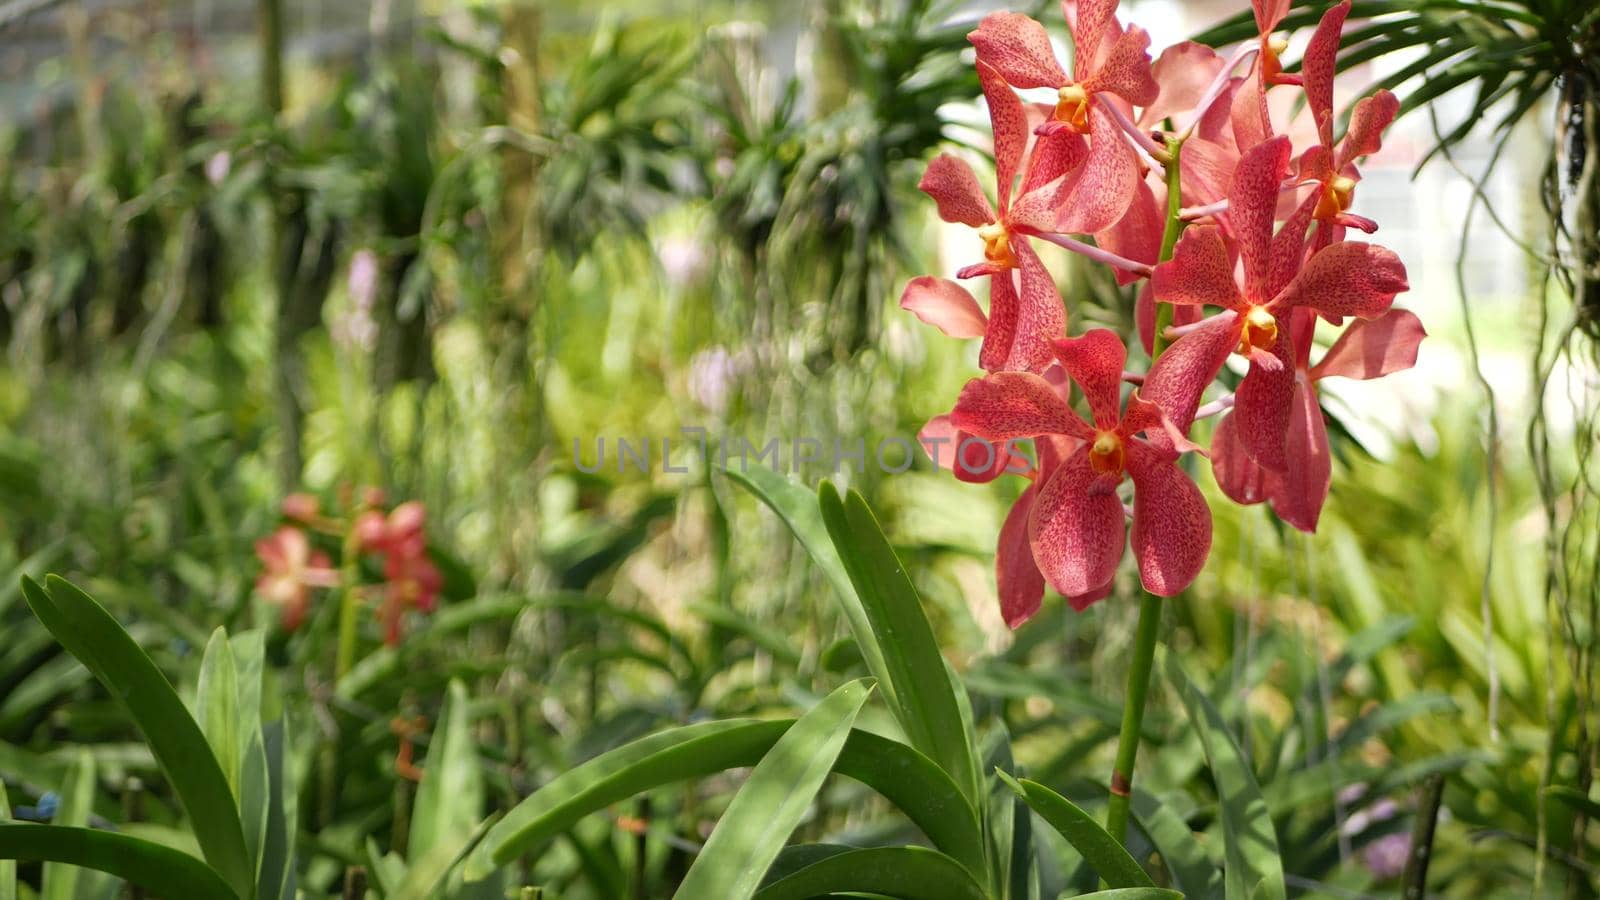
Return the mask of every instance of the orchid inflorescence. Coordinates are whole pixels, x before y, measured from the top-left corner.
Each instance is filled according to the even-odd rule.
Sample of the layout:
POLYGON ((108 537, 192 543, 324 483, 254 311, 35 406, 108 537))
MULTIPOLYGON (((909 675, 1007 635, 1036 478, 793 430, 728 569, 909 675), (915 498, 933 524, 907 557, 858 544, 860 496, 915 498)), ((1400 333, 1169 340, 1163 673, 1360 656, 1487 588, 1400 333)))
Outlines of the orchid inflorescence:
POLYGON ((1169 597, 1191 585, 1209 557, 1213 527, 1206 499, 1177 461, 1187 451, 1209 456, 1221 491, 1239 504, 1269 502, 1279 518, 1302 531, 1314 532, 1331 480, 1329 447, 1316 384, 1325 377, 1374 378, 1413 366, 1424 331, 1416 316, 1391 304, 1408 287, 1404 265, 1390 249, 1346 238, 1350 228, 1371 234, 1377 223, 1350 212, 1360 174, 1354 162, 1376 151, 1400 104, 1383 89, 1354 104, 1342 139, 1334 141, 1333 65, 1350 2, 1328 9, 1308 43, 1298 73, 1287 73, 1280 59, 1289 42, 1274 31, 1288 13, 1288 0, 1252 0, 1260 38, 1225 56, 1190 40, 1168 48, 1152 64, 1146 31, 1116 21, 1117 0, 1062 0, 1074 50, 1070 71, 1058 62, 1045 27, 1024 14, 993 12, 969 35, 993 133, 996 181, 993 205, 969 165, 945 153, 930 162, 919 186, 936 201, 940 218, 976 228, 983 259, 960 268, 958 279, 988 279, 988 313, 959 282, 925 275, 906 286, 900 305, 952 337, 982 338, 978 364, 989 374, 969 381, 950 413, 930 420, 923 436, 990 465, 948 466, 964 480, 983 482, 1021 469, 1030 480, 1001 527, 995 561, 1003 618, 1014 628, 1038 611, 1047 582, 1079 610, 1109 595, 1129 537, 1145 589, 1169 597), (1101 327, 1070 338, 1063 300, 1033 241, 1049 242, 1111 267, 1120 285, 1139 283, 1134 317, 1151 364, 1141 376, 1126 371, 1128 349, 1121 336, 1101 327), (1314 135, 1302 149, 1277 130, 1267 96, 1302 91, 1314 135), (1235 391, 1201 406, 1204 394, 1234 354, 1246 369, 1235 391), (1221 414, 1208 451, 1188 438, 1194 421, 1221 414), (1344 330, 1312 364, 1318 322, 1344 330), (1037 460, 1019 466, 1009 447, 1033 439, 1037 460), (1025 102, 1017 91, 1055 88, 1055 103, 1025 102), (1087 404, 1087 419, 1070 404, 1074 386, 1087 404))
POLYGON ((369 487, 344 505, 351 507, 347 515, 324 514, 317 497, 302 493, 291 494, 283 502, 283 524, 267 537, 256 542, 256 554, 264 569, 256 582, 257 595, 278 608, 283 628, 288 631, 297 630, 307 617, 313 588, 343 588, 377 600, 376 610, 387 644, 397 644, 402 636, 404 614, 410 611, 432 613, 444 580, 428 553, 424 507, 419 501, 402 502, 386 512, 383 492, 369 487), (339 569, 327 552, 313 547, 313 532, 339 543, 347 565, 339 569), (376 583, 363 583, 359 560, 375 560, 381 580, 376 583))

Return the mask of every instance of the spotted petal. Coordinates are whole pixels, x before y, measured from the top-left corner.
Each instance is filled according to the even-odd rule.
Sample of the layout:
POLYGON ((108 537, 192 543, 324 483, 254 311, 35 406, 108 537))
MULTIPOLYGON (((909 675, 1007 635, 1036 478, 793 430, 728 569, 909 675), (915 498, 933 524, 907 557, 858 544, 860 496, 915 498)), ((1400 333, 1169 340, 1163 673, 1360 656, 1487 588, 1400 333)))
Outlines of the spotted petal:
POLYGON ((1323 15, 1305 51, 1302 64, 1306 99, 1322 144, 1332 148, 1333 88, 1336 56, 1342 35, 1343 24, 1350 9, 1350 0, 1342 0, 1323 15))
POLYGON ((1335 162, 1337 167, 1341 168, 1360 157, 1376 153, 1381 147, 1382 133, 1398 114, 1400 104, 1396 96, 1386 89, 1382 89, 1356 103, 1351 115, 1349 128, 1337 151, 1335 162))
POLYGON ((1037 613, 1041 604, 1045 581, 1034 559, 1028 528, 1039 486, 1035 483, 1030 485, 1018 498, 1011 508, 1000 530, 995 557, 997 592, 1003 618, 1008 627, 1015 629, 1037 613))
POLYGON ((917 186, 936 201, 940 218, 948 222, 959 223, 978 228, 995 221, 995 214, 972 168, 964 161, 948 153, 941 153, 929 163, 917 186))
POLYGON ((1090 491, 1099 478, 1091 466, 1086 450, 1080 449, 1053 474, 1040 490, 1030 515, 1029 532, 1034 558, 1048 583, 1064 596, 1073 597, 1092 593, 1110 583, 1124 551, 1126 538, 1123 506, 1114 491, 1090 491))
POLYGON ((984 336, 987 326, 987 319, 970 292, 956 282, 931 276, 921 276, 910 280, 902 294, 899 307, 911 312, 925 323, 935 327, 948 336, 959 338, 975 338, 984 336))
POLYGON ((1284 306, 1301 306, 1314 309, 1325 315, 1350 315, 1371 319, 1382 315, 1389 309, 1396 294, 1408 289, 1405 267, 1396 254, 1381 246, 1359 242, 1344 241, 1327 246, 1315 253, 1275 302, 1284 306))
POLYGON ((1187 116, 1202 98, 1210 84, 1225 62, 1212 48, 1194 41, 1186 41, 1166 47, 1151 67, 1151 73, 1159 88, 1157 99, 1145 105, 1139 120, 1140 126, 1155 127, 1165 118, 1187 116))
POLYGON ((1169 459, 1164 458, 1139 442, 1133 441, 1128 444, 1128 465, 1135 487, 1131 541, 1145 589, 1156 595, 1170 597, 1187 588, 1199 574, 1208 558, 1212 539, 1212 519, 1204 497, 1191 479, 1169 459))
POLYGON ((1029 133, 1026 115, 1020 100, 998 71, 980 60, 977 64, 981 87, 987 102, 992 129, 996 167, 998 208, 1003 211, 1009 207, 1014 181, 1025 152, 1029 133))
POLYGON ((986 15, 977 29, 968 34, 968 39, 977 49, 978 60, 996 69, 1008 83, 1017 88, 1060 87, 1068 82, 1067 75, 1058 62, 1044 26, 1030 17, 1016 13, 1001 11, 986 15))
MULTIPOLYGON (((1098 246, 1125 258, 1154 265, 1159 255, 1165 222, 1164 213, 1148 183, 1141 180, 1137 185, 1127 212, 1110 228, 1095 235, 1098 246)), ((1113 268, 1113 272, 1119 285, 1127 285, 1142 276, 1120 268, 1113 268)))
POLYGON ((1012 247, 1018 262, 1021 293, 1018 309, 1017 332, 1006 367, 1014 370, 1037 372, 1047 367, 1053 360, 1051 342, 1063 336, 1066 328, 1065 306, 1053 277, 1025 239, 1014 241, 1012 247))
POLYGON ((1026 459, 1011 455, 1008 443, 987 441, 956 428, 947 414, 931 418, 918 433, 919 444, 940 471, 950 471, 958 480, 969 483, 987 483, 1008 472, 1022 474, 1031 467, 1026 459))
MULTIPOLYGON (((1187 434, 1205 389, 1210 385, 1239 341, 1243 322, 1236 312, 1228 311, 1207 319, 1175 342, 1162 353, 1146 377, 1140 393, 1144 399, 1159 406, 1180 432, 1187 434)), ((1148 436, 1153 444, 1160 444, 1164 438, 1159 433, 1148 436)))
POLYGON ((1296 380, 1287 437, 1288 466, 1279 477, 1272 501, 1273 508, 1280 518, 1295 528, 1308 533, 1314 533, 1329 490, 1331 479, 1331 459, 1323 414, 1318 402, 1316 389, 1302 372, 1296 380))
POLYGON ((999 372, 986 377, 972 380, 964 387, 951 414, 951 421, 958 429, 995 442, 1053 434, 1062 434, 1084 438, 1092 437, 1094 431, 1066 403, 1044 378, 1028 372, 999 372))
POLYGON ((1212 436, 1210 447, 1210 457, 1215 480, 1225 495, 1235 502, 1244 505, 1252 505, 1268 500, 1270 473, 1260 467, 1248 454, 1239 438, 1234 416, 1227 413, 1219 422, 1212 436))
POLYGON ((1151 73, 1151 61, 1148 52, 1151 36, 1139 26, 1130 26, 1116 41, 1104 62, 1093 75, 1084 82, 1084 89, 1090 92, 1106 91, 1115 94, 1137 106, 1145 106, 1155 101, 1161 89, 1151 73))
POLYGON ((1069 178, 1062 195, 1065 199, 1056 223, 1056 231, 1077 234, 1095 233, 1112 226, 1126 213, 1139 180, 1138 159, 1123 137, 1118 126, 1097 101, 1090 108, 1090 150, 1084 162, 1069 178))
POLYGON ((1121 404, 1120 385, 1128 353, 1121 339, 1110 329, 1096 328, 1079 337, 1055 341, 1055 353, 1065 371, 1083 392, 1092 410, 1096 426, 1101 429, 1115 429, 1119 421, 1121 404))
POLYGON ((1016 336, 1019 303, 1012 269, 1004 269, 990 276, 990 303, 988 320, 979 358, 980 366, 988 372, 1004 369, 1011 355, 1016 336))
POLYGON ((1229 193, 1228 219, 1244 265, 1246 297, 1254 302, 1264 302, 1271 297, 1262 293, 1268 274, 1271 243, 1280 187, 1283 182, 1292 149, 1288 137, 1280 135, 1257 145, 1244 153, 1235 170, 1229 193))
POLYGON ((1234 414, 1241 441, 1247 453, 1261 466, 1280 473, 1287 466, 1286 449, 1286 435, 1290 418, 1295 378, 1291 348, 1287 328, 1281 326, 1271 352, 1258 351, 1236 392, 1234 414))
POLYGON ((1221 229, 1214 225, 1200 225, 1186 229, 1176 245, 1171 259, 1156 266, 1151 280, 1156 301, 1179 305, 1212 305, 1230 309, 1238 307, 1242 301, 1233 274, 1233 260, 1221 229))

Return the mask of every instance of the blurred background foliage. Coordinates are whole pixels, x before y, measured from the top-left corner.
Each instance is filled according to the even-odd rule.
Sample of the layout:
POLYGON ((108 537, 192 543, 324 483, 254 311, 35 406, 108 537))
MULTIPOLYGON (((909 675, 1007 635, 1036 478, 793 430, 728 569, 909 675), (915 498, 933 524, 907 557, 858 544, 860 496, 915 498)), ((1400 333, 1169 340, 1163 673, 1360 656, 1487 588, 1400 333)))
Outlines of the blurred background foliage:
MULTIPOLYGON (((920 328, 892 304, 907 277, 942 267, 931 207, 914 189, 924 161, 945 142, 978 146, 966 36, 975 12, 919 0, 604 8, 479 3, 431 10, 383 2, 328 24, 264 0, 261 9, 84 2, 0 4, 0 46, 45 46, 9 61, 0 176, 0 561, 11 573, 61 571, 107 602, 177 685, 192 684, 210 630, 263 628, 277 698, 299 735, 301 887, 320 892, 405 846, 414 785, 396 774, 396 757, 415 735, 396 721, 438 717, 451 677, 465 683, 491 810, 503 808, 578 761, 669 723, 803 708, 859 667, 819 575, 779 521, 703 463, 684 427, 757 446, 807 435, 824 443, 802 481, 829 475, 832 439, 865 439, 867 461, 839 477, 867 495, 912 571, 943 645, 983 716, 997 716, 1031 775, 1094 809, 1115 737, 1136 583, 1082 615, 1055 606, 1014 636, 998 621, 991 570, 994 534, 1019 485, 962 486, 921 459, 900 475, 870 464, 880 438, 912 435, 972 374, 975 351, 920 328), (331 666, 334 603, 316 601, 306 626, 290 635, 254 593, 254 541, 274 529, 286 494, 309 490, 331 506, 366 484, 427 505, 430 539, 450 581, 440 610, 391 648, 367 622, 360 663, 336 684, 331 666), (682 470, 618 471, 615 440, 665 439, 682 470), (207 23, 229 14, 257 30, 214 41, 207 23)), ((1495 26, 1524 41, 1512 95, 1492 84, 1466 115, 1551 151, 1543 215, 1495 222, 1548 273, 1508 303, 1459 315, 1453 282, 1412 278, 1440 353, 1422 404, 1360 395, 1394 410, 1385 431, 1340 426, 1334 491, 1319 534, 1308 539, 1216 493, 1217 547, 1206 576, 1168 612, 1164 640, 1211 689, 1267 793, 1294 893, 1335 898, 1392 893, 1421 784, 1446 776, 1430 890, 1444 896, 1591 895, 1597 886, 1585 804, 1553 799, 1551 785, 1588 795, 1594 763, 1595 558, 1593 318, 1568 314, 1591 306, 1595 148, 1595 56, 1549 51, 1596 28, 1582 3, 1528 2, 1574 37, 1504 24, 1500 4, 1374 3, 1413 22, 1367 36, 1401 53, 1446 34, 1427 58, 1454 67, 1495 26), (1520 379, 1497 378, 1494 415, 1463 365, 1476 316, 1485 350, 1522 359, 1520 379)), ((0 589, 0 769, 13 809, 51 809, 91 756, 88 822, 138 823, 179 843, 178 811, 149 754, 84 671, 27 613, 9 576, 0 589)), ((515 876, 561 897, 663 896, 677 882, 732 787, 713 778, 586 822, 515 876)), ((1204 832, 1215 827, 1216 799, 1174 697, 1156 696, 1140 781, 1204 832)), ((901 828, 855 784, 839 782, 803 829, 814 839, 901 828)), ((1131 298, 1090 269, 1058 269, 1075 321, 1128 323, 1131 298)), ((1427 170, 1467 184, 1447 152, 1427 170)), ((1402 92, 1439 71, 1423 65, 1395 83, 1402 92)))

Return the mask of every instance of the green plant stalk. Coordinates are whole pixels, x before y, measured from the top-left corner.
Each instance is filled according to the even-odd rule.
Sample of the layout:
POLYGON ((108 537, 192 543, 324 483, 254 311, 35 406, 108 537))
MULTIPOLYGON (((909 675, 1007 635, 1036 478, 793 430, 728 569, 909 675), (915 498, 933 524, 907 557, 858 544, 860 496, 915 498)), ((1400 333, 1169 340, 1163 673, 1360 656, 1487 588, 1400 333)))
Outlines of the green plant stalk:
MULTIPOLYGON (((1125 844, 1134 771, 1162 609, 1162 597, 1146 592, 1141 599, 1137 628, 1107 806, 1107 831, 1119 842, 1125 844)), ((1166 168, 1167 198, 1166 218, 1159 258, 1163 262, 1170 259, 1183 225, 1181 218, 1180 162, 1183 139, 1174 136, 1166 141, 1169 158, 1166 168)), ((1155 328, 1152 343, 1152 364, 1167 344, 1163 333, 1172 320, 1172 306, 1157 303, 1155 328)))

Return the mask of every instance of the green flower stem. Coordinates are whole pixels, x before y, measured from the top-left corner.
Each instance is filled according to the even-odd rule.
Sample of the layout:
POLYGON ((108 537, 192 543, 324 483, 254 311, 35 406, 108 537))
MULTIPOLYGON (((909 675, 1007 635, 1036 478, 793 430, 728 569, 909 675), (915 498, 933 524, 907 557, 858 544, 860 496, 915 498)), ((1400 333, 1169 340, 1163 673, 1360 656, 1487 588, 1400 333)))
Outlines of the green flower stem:
MULTIPOLYGON (((1146 592, 1141 601, 1134 647, 1110 788, 1107 813, 1107 829, 1114 839, 1125 844, 1135 765, 1162 610, 1162 597, 1146 592)), ((1169 157, 1166 167, 1167 197, 1166 219, 1159 261, 1170 259, 1183 225, 1181 218, 1180 166, 1182 138, 1174 137, 1167 140, 1166 147, 1169 157)), ((1163 332, 1171 324, 1172 306, 1157 303, 1155 332, 1152 347, 1152 363, 1167 345, 1163 332)))
POLYGON ((1153 659, 1161 615, 1161 597, 1146 592, 1141 601, 1132 665, 1129 675, 1126 700, 1123 712, 1116 756, 1111 781, 1107 815, 1107 831, 1120 843, 1126 844, 1126 837, 1134 767, 1153 664, 1153 659))

